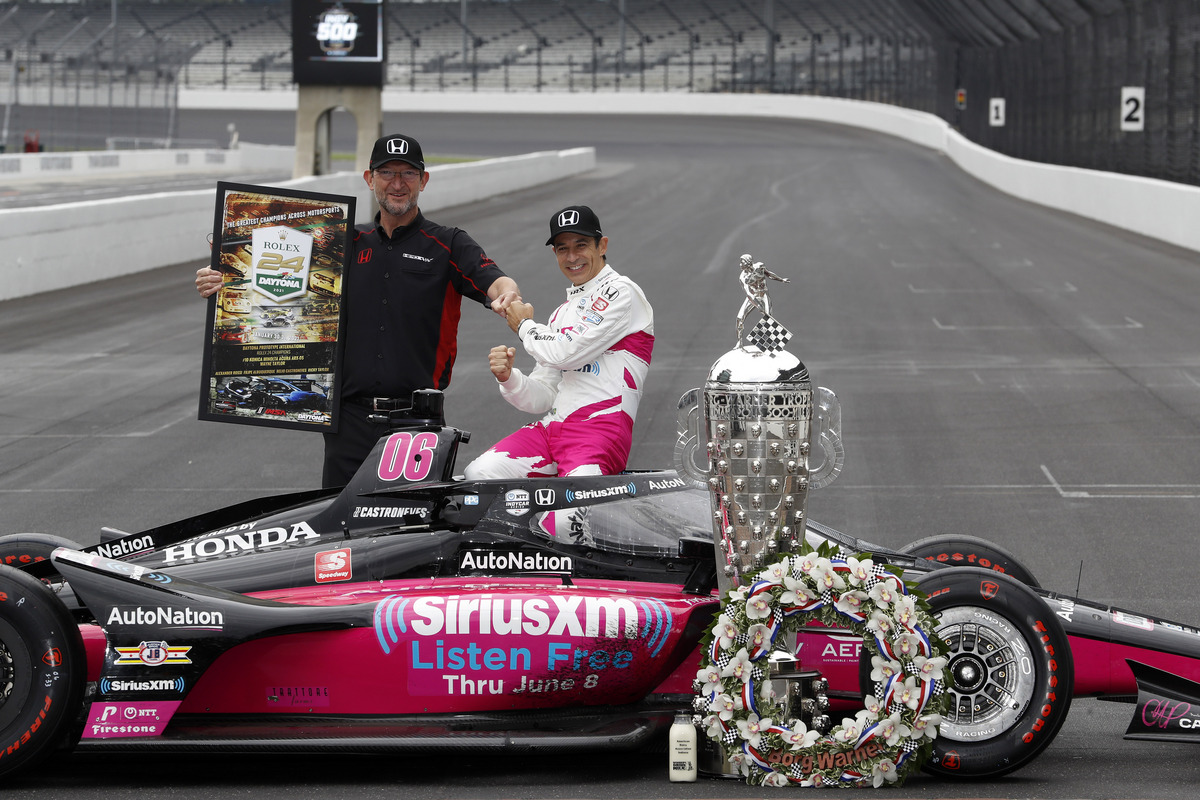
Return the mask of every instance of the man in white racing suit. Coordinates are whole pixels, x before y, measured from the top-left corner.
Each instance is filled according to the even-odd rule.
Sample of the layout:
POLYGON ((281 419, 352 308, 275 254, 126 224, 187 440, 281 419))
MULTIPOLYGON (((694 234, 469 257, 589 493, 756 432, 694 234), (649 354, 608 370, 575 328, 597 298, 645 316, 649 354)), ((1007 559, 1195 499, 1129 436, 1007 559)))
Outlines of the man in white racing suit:
POLYGON ((551 217, 548 245, 552 246, 561 271, 571 281, 566 300, 544 325, 534 322, 532 306, 518 300, 508 306, 507 321, 537 365, 528 375, 513 366, 516 349, 502 345, 492 348, 488 361, 503 397, 516 408, 545 416, 497 442, 464 469, 467 480, 552 476, 617 474, 625 469, 632 441, 632 431, 654 344, 653 311, 640 288, 606 263, 607 237, 603 236, 597 216, 588 206, 570 206, 551 217))

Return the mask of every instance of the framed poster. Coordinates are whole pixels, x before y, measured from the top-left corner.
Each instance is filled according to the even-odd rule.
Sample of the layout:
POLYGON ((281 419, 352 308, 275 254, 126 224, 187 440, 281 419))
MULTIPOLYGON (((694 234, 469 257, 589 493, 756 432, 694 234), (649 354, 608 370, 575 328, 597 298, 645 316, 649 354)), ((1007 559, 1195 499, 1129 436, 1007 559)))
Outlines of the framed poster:
POLYGON ((210 267, 223 273, 222 287, 209 300, 199 419, 335 433, 339 408, 340 369, 344 342, 343 282, 353 241, 354 197, 218 182, 210 267))

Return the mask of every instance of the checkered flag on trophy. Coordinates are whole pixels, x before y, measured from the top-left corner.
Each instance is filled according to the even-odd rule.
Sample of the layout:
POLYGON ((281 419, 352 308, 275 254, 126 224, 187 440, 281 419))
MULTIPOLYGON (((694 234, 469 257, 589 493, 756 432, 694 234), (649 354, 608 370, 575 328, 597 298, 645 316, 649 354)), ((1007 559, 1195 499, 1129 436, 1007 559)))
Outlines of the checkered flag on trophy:
POLYGON ((754 327, 747 336, 747 341, 755 346, 762 352, 770 353, 782 351, 793 334, 772 317, 764 316, 754 327))

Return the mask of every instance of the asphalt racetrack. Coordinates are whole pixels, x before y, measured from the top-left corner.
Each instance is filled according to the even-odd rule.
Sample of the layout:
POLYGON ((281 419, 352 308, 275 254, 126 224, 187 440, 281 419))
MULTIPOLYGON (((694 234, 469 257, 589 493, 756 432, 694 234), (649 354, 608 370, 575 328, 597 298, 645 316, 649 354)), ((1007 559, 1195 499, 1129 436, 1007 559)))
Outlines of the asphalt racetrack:
MULTIPOLYGON (((770 286, 776 316, 795 333, 790 348, 841 399, 846 462, 839 480, 809 496, 812 518, 887 546, 952 531, 993 539, 1030 565, 1044 587, 1191 624, 1198 623, 1195 539, 1200 508, 1200 265, 1194 253, 1013 199, 963 174, 943 156, 885 136, 830 125, 764 120, 564 115, 558 116, 388 115, 386 128, 416 135, 429 155, 504 155, 582 145, 597 147, 598 167, 589 175, 430 215, 468 230, 518 283, 542 320, 562 299, 565 282, 544 242, 550 213, 570 203, 591 204, 610 238, 610 264, 637 280, 656 309, 656 346, 630 467, 671 465, 677 401, 735 341, 734 318, 742 298, 735 265, 745 251, 792 281, 770 286)), ((205 306, 191 284, 196 264, 184 265, 0 304, 0 532, 43 531, 94 544, 103 525, 134 531, 266 493, 305 489, 319 484, 319 436, 196 421, 205 306)), ((669 784, 663 754, 578 757, 76 757, 10 782, 9 797, 141 797, 149 790, 195 797, 611 798, 758 797, 768 794, 733 781, 669 784)), ((996 781, 963 784, 918 773, 889 797, 1189 798, 1200 774, 1193 746, 1122 741, 1132 706, 1079 699, 1055 742, 1033 765, 996 781)), ((464 312, 446 416, 475 435, 460 454, 460 465, 528 419, 503 403, 485 366, 489 346, 516 341, 499 318, 472 304, 464 312)), ((189 136, 218 138, 232 118, 246 142, 291 143, 291 114, 186 112, 181 123, 189 136)))

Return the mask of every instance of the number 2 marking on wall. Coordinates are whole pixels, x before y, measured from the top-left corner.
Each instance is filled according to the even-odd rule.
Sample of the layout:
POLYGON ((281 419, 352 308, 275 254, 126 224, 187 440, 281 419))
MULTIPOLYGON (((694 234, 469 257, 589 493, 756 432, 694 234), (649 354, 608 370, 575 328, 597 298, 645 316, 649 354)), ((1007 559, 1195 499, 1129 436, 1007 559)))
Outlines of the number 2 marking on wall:
POLYGON ((394 481, 402 478, 412 481, 422 480, 428 476, 432 469, 434 450, 437 444, 437 434, 425 432, 414 435, 408 432, 391 434, 386 442, 378 469, 378 478, 383 481, 394 481))

